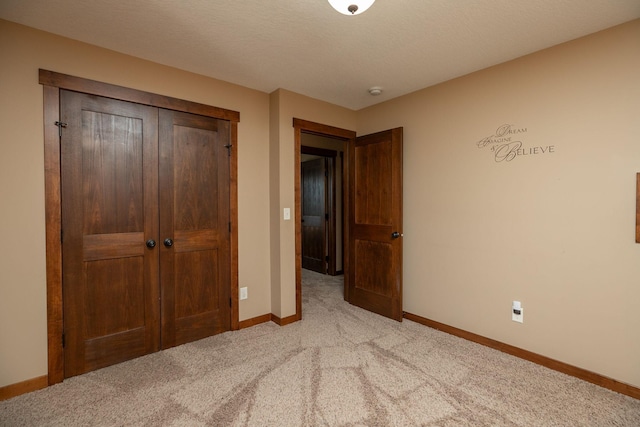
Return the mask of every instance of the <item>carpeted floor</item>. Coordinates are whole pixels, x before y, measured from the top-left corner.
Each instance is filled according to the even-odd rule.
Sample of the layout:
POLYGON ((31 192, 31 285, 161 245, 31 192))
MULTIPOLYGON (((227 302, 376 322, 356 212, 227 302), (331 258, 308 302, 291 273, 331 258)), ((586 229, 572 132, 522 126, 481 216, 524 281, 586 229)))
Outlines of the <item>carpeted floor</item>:
POLYGON ((438 426, 442 427, 475 426, 640 426, 640 401, 406 320, 398 323, 349 305, 342 300, 342 279, 303 271, 303 321, 283 327, 268 323, 243 330, 223 334, 69 379, 53 387, 0 402, 0 426, 438 426))

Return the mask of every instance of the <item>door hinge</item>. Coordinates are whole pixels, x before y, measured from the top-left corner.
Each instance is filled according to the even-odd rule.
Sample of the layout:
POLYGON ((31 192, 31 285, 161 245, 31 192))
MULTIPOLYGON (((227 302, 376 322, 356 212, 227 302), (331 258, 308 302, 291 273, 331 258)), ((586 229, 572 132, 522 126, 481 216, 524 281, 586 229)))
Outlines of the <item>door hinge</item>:
POLYGON ((63 236, 63 231, 61 228, 60 235, 60 242, 63 243, 63 239, 64 235, 63 236))
POLYGON ((233 145, 231 144, 227 144, 223 146, 228 149, 228 154, 230 157, 231 151, 231 149, 233 145))
POLYGON ((325 216, 325 220, 326 220, 328 221, 330 217, 329 213, 326 213, 325 216))
POLYGON ((63 332, 62 337, 62 347, 65 348, 66 342, 65 338, 65 334, 63 332))
POLYGON ((325 259, 326 262, 330 262, 330 256, 326 256, 325 259))
POLYGON ((232 307, 232 298, 229 298, 229 307, 232 307))
POLYGON ((62 128, 66 128, 68 124, 60 121, 56 121, 55 124, 58 127, 59 131, 59 137, 62 137, 62 128))
POLYGON ((232 230, 231 222, 228 223, 228 229, 230 233, 232 230))

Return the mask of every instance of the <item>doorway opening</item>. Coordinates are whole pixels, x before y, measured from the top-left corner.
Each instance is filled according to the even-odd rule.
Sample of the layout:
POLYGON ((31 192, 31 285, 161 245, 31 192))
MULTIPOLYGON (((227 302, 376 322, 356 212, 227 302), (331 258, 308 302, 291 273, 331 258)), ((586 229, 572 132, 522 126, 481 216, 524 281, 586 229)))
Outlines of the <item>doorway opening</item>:
MULTIPOLYGON (((295 211, 297 220, 295 226, 296 268, 296 317, 300 320, 302 312, 301 290, 303 261, 303 228, 308 228, 305 232, 307 240, 305 247, 306 256, 305 267, 315 264, 330 274, 345 273, 344 299, 347 299, 346 273, 348 269, 347 257, 342 254, 348 254, 348 225, 346 219, 348 215, 348 151, 350 144, 355 141, 356 132, 294 118, 295 148, 295 211), (320 168, 326 166, 327 176, 323 178, 324 172, 317 173, 312 165, 309 175, 329 184, 329 190, 335 187, 333 193, 327 192, 328 197, 320 196, 325 202, 323 209, 306 209, 303 213, 303 161, 315 160, 320 168), (310 245, 313 240, 321 245, 320 249, 308 251, 310 245), (320 259, 324 255, 324 260, 320 259)), ((308 183, 311 188, 317 188, 316 184, 308 183)))
MULTIPOLYGON (((402 321, 402 153, 403 128, 395 128, 357 137, 355 132, 294 118, 295 154, 295 180, 294 184, 295 200, 295 217, 300 220, 295 222, 296 320, 302 319, 302 221, 303 217, 301 173, 302 141, 307 134, 340 141, 344 152, 343 161, 343 231, 342 235, 344 286, 344 299, 352 304, 395 320, 402 321)), ((315 224, 321 223, 315 211, 315 224)), ((322 168, 320 160, 317 167, 322 168)))
POLYGON ((301 182, 301 215, 300 219, 302 232, 302 268, 324 274, 335 275, 343 273, 343 247, 342 242, 343 220, 343 191, 342 187, 343 175, 343 142, 321 136, 302 133, 301 160, 300 166, 301 182), (319 146, 335 148, 336 149, 319 148, 319 146))

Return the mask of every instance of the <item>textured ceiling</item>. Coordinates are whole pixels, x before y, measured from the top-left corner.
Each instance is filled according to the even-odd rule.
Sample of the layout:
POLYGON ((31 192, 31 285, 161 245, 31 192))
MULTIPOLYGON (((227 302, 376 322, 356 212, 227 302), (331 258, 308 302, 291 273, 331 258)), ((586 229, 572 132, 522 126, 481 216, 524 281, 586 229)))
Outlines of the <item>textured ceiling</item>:
POLYGON ((0 0, 0 17, 15 22, 131 55, 267 92, 282 88, 349 108, 358 109, 377 103, 640 17, 640 0, 377 0, 369 10, 357 16, 344 16, 333 10, 326 0, 0 0), (367 90, 374 86, 383 87, 383 93, 375 98, 367 90))

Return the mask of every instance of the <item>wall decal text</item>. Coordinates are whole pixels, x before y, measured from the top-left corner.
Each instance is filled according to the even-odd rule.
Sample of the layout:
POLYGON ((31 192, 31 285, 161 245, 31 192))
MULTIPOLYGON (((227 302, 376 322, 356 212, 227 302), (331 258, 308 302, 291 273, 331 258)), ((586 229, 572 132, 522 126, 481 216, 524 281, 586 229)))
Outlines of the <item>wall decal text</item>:
POLYGON ((550 154, 555 152, 555 145, 523 147, 522 137, 529 131, 526 127, 516 127, 510 124, 503 124, 497 128, 494 134, 485 137, 479 140, 476 144, 479 149, 488 148, 493 153, 495 162, 511 161, 518 157, 537 155, 550 154))

